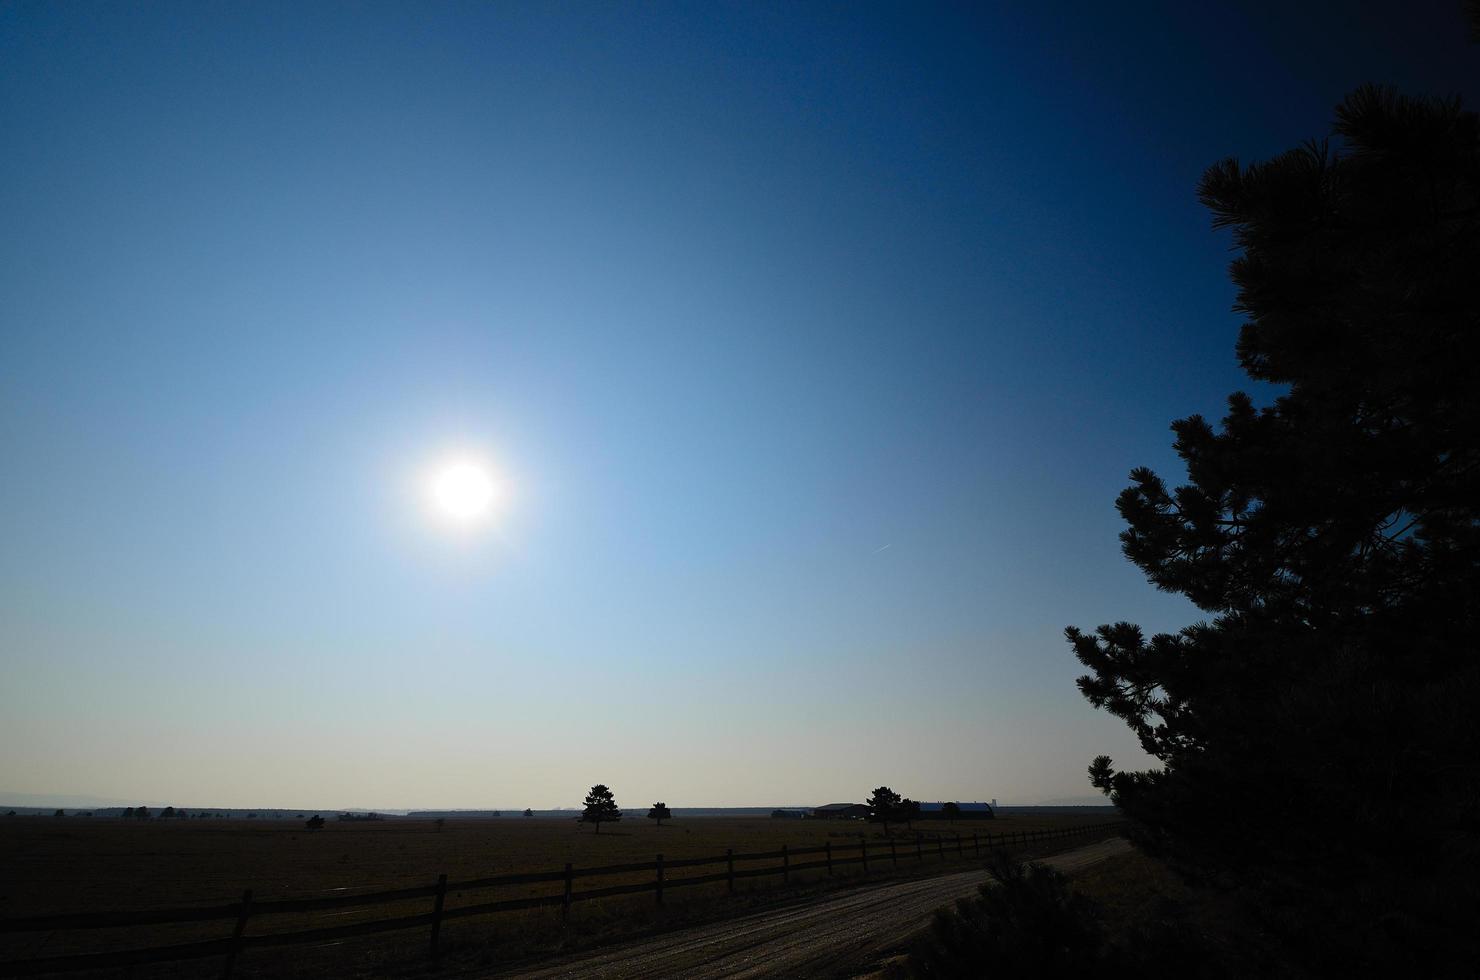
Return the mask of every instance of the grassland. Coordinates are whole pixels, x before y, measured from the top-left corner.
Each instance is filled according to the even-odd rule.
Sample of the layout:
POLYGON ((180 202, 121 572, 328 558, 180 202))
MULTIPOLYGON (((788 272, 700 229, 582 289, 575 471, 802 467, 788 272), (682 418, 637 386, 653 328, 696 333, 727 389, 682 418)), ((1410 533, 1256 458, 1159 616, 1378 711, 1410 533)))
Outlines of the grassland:
MULTIPOLYGON (((314 833, 286 821, 129 822, 47 817, 0 821, 0 919, 65 912, 141 909, 228 903, 250 887, 258 900, 318 897, 336 888, 367 892, 431 884, 443 872, 453 881, 502 874, 651 861, 661 852, 667 860, 790 847, 796 848, 868 838, 884 847, 882 829, 854 822, 775 820, 763 818, 690 818, 657 827, 642 817, 604 826, 600 834, 571 820, 508 818, 447 823, 441 828, 430 822, 331 823, 314 833)), ((491 963, 595 942, 608 937, 775 899, 777 878, 741 882, 740 895, 727 897, 723 884, 684 890, 660 912, 646 895, 582 903, 564 928, 550 909, 459 920, 444 933, 449 956, 476 957, 491 963)), ((352 941, 340 949, 252 955, 241 963, 240 977, 322 971, 325 956, 335 956, 335 972, 370 974, 417 972, 426 938, 418 934, 352 941)), ((0 958, 8 959, 173 943, 222 936, 229 922, 132 930, 0 936, 0 958)), ((1096 815, 1009 816, 995 821, 916 824, 926 836, 1042 830, 1098 822, 1096 815)), ((559 891, 549 883, 505 887, 496 894, 448 894, 447 907, 559 891)), ((325 925, 322 915, 253 920, 252 931, 284 931, 325 925)), ((423 901, 336 916, 333 923, 427 911, 423 901)), ((195 976, 219 972, 219 962, 205 961, 142 975, 195 976)), ((825 886, 816 872, 797 876, 788 894, 825 886)), ((599 879, 602 886, 652 878, 649 872, 599 879)))

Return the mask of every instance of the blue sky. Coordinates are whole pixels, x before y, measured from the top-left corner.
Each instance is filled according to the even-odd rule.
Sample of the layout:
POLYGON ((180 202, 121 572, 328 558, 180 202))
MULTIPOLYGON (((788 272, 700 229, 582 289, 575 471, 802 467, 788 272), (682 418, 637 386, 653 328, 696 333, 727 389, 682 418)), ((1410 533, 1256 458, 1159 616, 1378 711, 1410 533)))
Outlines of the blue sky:
POLYGON ((918 798, 1041 800, 1090 794, 1083 769, 1095 753, 1141 759, 1125 728, 1082 702, 1062 628, 1125 619, 1168 630, 1198 618, 1180 598, 1156 594, 1119 554, 1113 498, 1140 463, 1177 476, 1167 424, 1248 386, 1234 363, 1228 243, 1194 199, 1199 173, 1222 156, 1261 159, 1324 132, 1335 102, 1366 80, 1443 93, 1476 88, 1458 5, 1165 4, 1137 7, 687 4, 5 4, 0 13, 0 790, 228 806, 572 806, 593 782, 685 807, 859 799, 882 781, 918 798), (493 458, 512 495, 494 527, 455 536, 427 521, 416 482, 442 453, 461 447, 493 458))

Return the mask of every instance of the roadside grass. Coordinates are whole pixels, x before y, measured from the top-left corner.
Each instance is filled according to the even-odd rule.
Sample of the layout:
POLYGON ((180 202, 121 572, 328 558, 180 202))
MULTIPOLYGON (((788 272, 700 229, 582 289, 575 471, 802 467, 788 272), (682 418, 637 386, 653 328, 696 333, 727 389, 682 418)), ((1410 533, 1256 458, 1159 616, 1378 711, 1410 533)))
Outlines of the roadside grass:
POLYGON ((871 976, 877 980, 938 980, 1012 973, 1135 975, 1150 980, 1222 980, 1235 977, 1284 975, 1278 958, 1257 941, 1251 943, 1247 916, 1235 892, 1191 887, 1164 864, 1136 850, 1104 860, 1066 876, 999 866, 993 872, 1000 882, 988 891, 939 911, 930 927, 910 941, 908 954, 891 957, 871 976))
POLYGON ((1211 886, 1193 887, 1160 861, 1135 850, 1092 866, 1073 879, 1073 889, 1094 901, 1111 942, 1124 948, 1153 947, 1169 936, 1203 953, 1200 976, 1227 977, 1282 974, 1276 945, 1262 933, 1241 892, 1211 886))

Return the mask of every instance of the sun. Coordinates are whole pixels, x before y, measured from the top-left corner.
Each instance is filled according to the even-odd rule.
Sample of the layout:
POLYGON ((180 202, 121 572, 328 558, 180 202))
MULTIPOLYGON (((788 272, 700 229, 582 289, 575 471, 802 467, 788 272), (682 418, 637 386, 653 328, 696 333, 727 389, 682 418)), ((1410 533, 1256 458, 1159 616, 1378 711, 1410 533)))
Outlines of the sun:
POLYGON ((502 495, 502 488, 491 468, 477 459, 460 458, 443 462, 432 470, 428 486, 431 507, 438 516, 455 525, 469 527, 484 523, 493 515, 502 495))

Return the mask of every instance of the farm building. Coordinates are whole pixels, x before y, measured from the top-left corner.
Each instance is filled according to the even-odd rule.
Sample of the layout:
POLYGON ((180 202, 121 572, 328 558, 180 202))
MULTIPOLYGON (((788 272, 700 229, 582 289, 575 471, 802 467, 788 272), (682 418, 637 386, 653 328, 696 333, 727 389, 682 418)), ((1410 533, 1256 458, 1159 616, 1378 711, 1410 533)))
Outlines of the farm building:
MULTIPOLYGON (((994 819, 995 815, 991 805, 983 802, 958 802, 959 812, 958 819, 971 820, 994 819)), ((926 819, 945 819, 944 802, 922 802, 921 807, 921 816, 926 819)))
POLYGON ((819 819, 867 819, 869 812, 867 805, 855 803, 832 803, 813 809, 812 817, 819 819))

